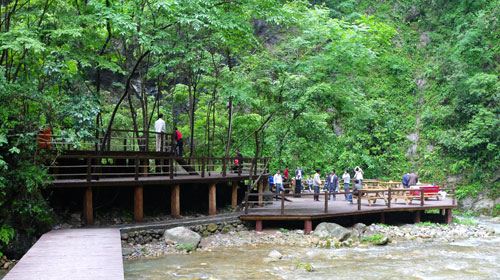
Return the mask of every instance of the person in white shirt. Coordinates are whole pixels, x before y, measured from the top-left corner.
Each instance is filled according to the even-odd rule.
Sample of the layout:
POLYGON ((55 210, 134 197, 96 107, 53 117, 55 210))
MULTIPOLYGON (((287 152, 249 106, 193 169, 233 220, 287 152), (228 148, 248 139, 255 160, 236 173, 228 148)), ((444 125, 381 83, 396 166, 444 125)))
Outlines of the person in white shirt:
POLYGON ((161 118, 163 118, 163 114, 159 114, 158 119, 155 123, 156 141, 156 152, 165 151, 165 136, 166 126, 165 121, 161 118))
POLYGON ((344 187, 345 197, 346 201, 348 201, 352 203, 352 197, 350 193, 350 183, 351 177, 347 169, 346 169, 342 177, 344 183, 344 187))
POLYGON ((354 170, 355 170, 355 172, 354 179, 359 181, 359 183, 362 187, 363 175, 364 173, 362 169, 358 166, 356 166, 354 170))
POLYGON ((313 179, 314 193, 314 201, 319 201, 319 189, 321 184, 320 171, 319 169, 316 169, 316 172, 313 179))
POLYGON ((276 174, 273 176, 273 180, 276 190, 276 199, 282 190, 283 191, 284 191, 283 184, 283 179, 280 173, 280 170, 277 170, 276 174))

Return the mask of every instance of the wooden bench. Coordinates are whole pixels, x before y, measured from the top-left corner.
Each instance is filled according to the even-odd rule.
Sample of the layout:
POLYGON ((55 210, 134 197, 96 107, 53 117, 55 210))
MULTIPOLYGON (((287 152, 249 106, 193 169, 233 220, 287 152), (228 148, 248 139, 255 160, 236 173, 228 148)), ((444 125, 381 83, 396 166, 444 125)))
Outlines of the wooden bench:
POLYGON ((392 199, 394 199, 394 202, 397 202, 398 199, 403 199, 407 205, 412 204, 413 199, 421 199, 421 188, 422 190, 424 199, 434 198, 439 201, 439 194, 440 186, 427 185, 425 186, 416 186, 406 190, 396 190, 391 193, 392 199))
POLYGON ((370 185, 365 185, 363 188, 364 191, 378 191, 376 192, 370 192, 364 193, 364 197, 366 197, 369 206, 373 206, 371 205, 375 203, 379 199, 385 200, 384 201, 386 205, 388 201, 386 194, 386 192, 388 189, 387 187, 377 186, 379 185, 374 185, 368 186, 370 185))

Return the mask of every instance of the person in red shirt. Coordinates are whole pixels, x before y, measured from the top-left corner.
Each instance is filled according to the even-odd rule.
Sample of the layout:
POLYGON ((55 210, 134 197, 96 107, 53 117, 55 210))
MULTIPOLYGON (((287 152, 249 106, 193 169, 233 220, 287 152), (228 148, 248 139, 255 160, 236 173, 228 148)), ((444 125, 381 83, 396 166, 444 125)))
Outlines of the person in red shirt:
POLYGON ((289 177, 289 170, 287 165, 286 167, 283 174, 284 176, 285 181, 288 181, 289 177))
POLYGON ((177 127, 174 127, 174 140, 175 138, 177 148, 178 156, 182 157, 183 153, 183 141, 182 137, 183 137, 181 132, 179 131, 177 127))

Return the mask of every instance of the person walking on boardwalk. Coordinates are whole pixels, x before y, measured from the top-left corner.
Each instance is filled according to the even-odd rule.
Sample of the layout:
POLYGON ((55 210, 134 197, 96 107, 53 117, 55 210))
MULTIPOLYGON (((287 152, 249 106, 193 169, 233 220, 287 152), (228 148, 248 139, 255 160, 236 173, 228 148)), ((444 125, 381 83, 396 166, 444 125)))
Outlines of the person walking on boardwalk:
POLYGON ((277 170, 276 174, 273 177, 274 184, 276 189, 276 199, 278 199, 278 197, 281 191, 284 191, 283 184, 283 179, 281 173, 280 175, 280 170, 277 170))
POLYGON ((350 183, 351 177, 347 169, 346 169, 342 177, 344 183, 344 187, 345 197, 346 201, 348 201, 352 203, 352 196, 350 193, 350 183))
POLYGON ((314 195, 314 201, 319 201, 319 195, 321 182, 320 173, 320 169, 316 169, 316 172, 313 179, 314 195))
POLYGON ((165 136, 166 126, 165 121, 161 118, 163 118, 163 114, 159 114, 158 116, 158 120, 155 121, 155 126, 154 124, 155 129, 156 139, 156 151, 159 152, 165 151, 165 136))
POLYGON ((295 174, 295 197, 301 197, 302 187, 303 171, 300 167, 296 169, 295 174))
POLYGON ((356 166, 354 170, 355 170, 355 172, 354 179, 359 181, 359 185, 360 183, 362 186, 363 177, 364 173, 362 169, 358 166, 356 166))
POLYGON ((338 181, 339 181, 338 177, 335 172, 335 170, 332 170, 331 174, 328 176, 327 181, 329 194, 328 198, 330 201, 330 196, 333 196, 333 200, 336 200, 336 192, 338 188, 338 181))
POLYGON ((178 129, 177 127, 174 127, 174 138, 176 142, 177 154, 180 157, 184 156, 183 155, 183 138, 182 134, 178 129))
POLYGON ((409 188, 410 173, 409 175, 409 173, 405 173, 402 178, 402 184, 404 188, 409 188))

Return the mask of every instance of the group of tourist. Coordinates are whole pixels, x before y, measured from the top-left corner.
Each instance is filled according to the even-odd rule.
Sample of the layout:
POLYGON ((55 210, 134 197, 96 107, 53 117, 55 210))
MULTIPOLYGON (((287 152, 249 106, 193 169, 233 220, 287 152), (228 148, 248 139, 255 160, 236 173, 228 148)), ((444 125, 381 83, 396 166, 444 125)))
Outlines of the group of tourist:
MULTIPOLYGON (((336 201, 336 193, 339 192, 339 188, 340 180, 342 180, 344 188, 344 193, 346 201, 352 203, 352 194, 350 190, 351 180, 351 175, 347 168, 341 178, 336 173, 333 169, 323 180, 321 176, 321 170, 317 168, 315 174, 311 177, 304 176, 304 171, 300 167, 296 169, 294 178, 290 178, 288 167, 286 167, 282 176, 281 170, 277 170, 275 174, 269 177, 269 185, 270 191, 273 191, 273 185, 275 188, 276 196, 285 191, 284 184, 295 185, 294 192, 294 197, 300 197, 303 191, 313 191, 314 193, 313 197, 315 201, 319 201, 319 194, 322 185, 325 191, 328 191, 328 200, 332 199, 336 201)), ((354 184, 353 193, 356 194, 356 192, 362 188, 362 184, 364 173, 362 169, 357 165, 354 169, 354 176, 353 174, 354 184)))
MULTIPOLYGON (((166 140, 165 142, 166 124, 163 118, 163 114, 159 114, 158 119, 155 123, 154 128, 155 126, 156 140, 156 151, 161 152, 166 151, 166 140)), ((183 153, 183 138, 182 134, 177 127, 174 127, 173 135, 173 139, 175 142, 175 148, 176 146, 175 153, 176 155, 182 157, 183 153)))

